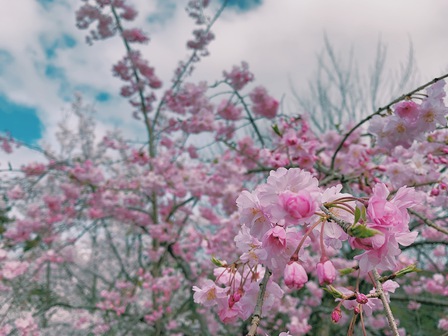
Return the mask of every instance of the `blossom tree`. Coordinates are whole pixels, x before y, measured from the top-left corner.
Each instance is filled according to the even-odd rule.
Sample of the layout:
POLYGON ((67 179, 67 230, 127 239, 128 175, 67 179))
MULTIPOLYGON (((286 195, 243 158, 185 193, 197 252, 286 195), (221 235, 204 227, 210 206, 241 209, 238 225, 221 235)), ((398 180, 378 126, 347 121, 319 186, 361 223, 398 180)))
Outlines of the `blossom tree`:
MULTIPOLYGON (((318 134, 310 126, 306 111, 293 115, 283 115, 279 102, 262 86, 251 84, 255 79, 246 61, 223 72, 222 78, 213 83, 188 81, 200 59, 209 55, 207 48, 213 39, 212 27, 227 3, 210 16, 208 0, 189 1, 187 11, 197 26, 187 44, 191 56, 179 63, 169 84, 163 83, 137 46, 150 40, 145 33, 131 24, 138 12, 127 0, 85 0, 75 15, 79 29, 90 29, 86 41, 97 47, 102 39, 117 38, 123 41, 124 56, 113 67, 113 75, 123 82, 120 94, 130 102, 130 113, 143 127, 145 141, 137 144, 115 130, 98 140, 95 136, 95 120, 90 108, 79 96, 73 102, 71 119, 60 122, 58 149, 32 148, 42 153, 43 161, 2 169, 0 223, 0 297, 2 301, 0 335, 169 335, 251 335, 366 334, 404 335, 409 322, 402 317, 431 307, 433 329, 448 330, 447 303, 442 299, 448 295, 446 247, 448 240, 447 146, 445 74, 391 101, 356 123, 318 134), (394 302, 406 301, 406 309, 394 308, 394 302)), ((2 149, 9 154, 25 144, 9 136, 1 136, 2 149)))

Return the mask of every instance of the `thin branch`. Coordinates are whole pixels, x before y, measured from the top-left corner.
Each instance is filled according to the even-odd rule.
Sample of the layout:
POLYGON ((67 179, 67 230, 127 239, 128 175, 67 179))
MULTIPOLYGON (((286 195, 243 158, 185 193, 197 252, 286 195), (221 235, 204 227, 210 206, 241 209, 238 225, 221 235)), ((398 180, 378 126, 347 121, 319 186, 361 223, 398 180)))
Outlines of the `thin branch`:
POLYGON ((262 308, 264 300, 266 289, 267 283, 271 275, 271 271, 267 268, 266 268, 264 276, 259 286, 260 286, 260 291, 258 295, 257 302, 253 313, 252 316, 251 324, 247 336, 254 336, 256 335, 258 326, 261 320, 262 314, 262 308))
POLYGON ((393 294, 395 295, 391 295, 391 299, 399 301, 405 301, 409 302, 410 301, 414 301, 422 304, 427 305, 441 306, 448 307, 448 301, 445 299, 440 299, 428 297, 421 297, 405 295, 393 294))
POLYGON ((344 232, 348 233, 349 228, 352 226, 352 223, 347 222, 333 215, 326 207, 322 205, 320 208, 328 217, 341 227, 344 231, 344 232))
POLYGON ((386 296, 382 286, 381 280, 380 282, 381 277, 376 268, 372 270, 374 280, 376 288, 376 290, 383 304, 385 314, 389 324, 389 326, 392 332, 393 332, 393 336, 399 336, 398 328, 393 315, 386 296))
POLYGON ((401 247, 402 252, 403 251, 409 249, 418 248, 419 246, 432 245, 444 245, 448 246, 448 241, 417 241, 410 245, 401 247))
POLYGON ((253 128, 262 147, 264 147, 264 141, 262 136, 248 107, 244 99, 239 93, 239 92, 235 90, 234 93, 238 98, 243 106, 245 111, 246 111, 249 121, 253 128))
POLYGON ((409 212, 417 217, 421 220, 427 225, 444 234, 448 235, 448 230, 439 226, 432 221, 421 214, 411 209, 408 209, 409 212))

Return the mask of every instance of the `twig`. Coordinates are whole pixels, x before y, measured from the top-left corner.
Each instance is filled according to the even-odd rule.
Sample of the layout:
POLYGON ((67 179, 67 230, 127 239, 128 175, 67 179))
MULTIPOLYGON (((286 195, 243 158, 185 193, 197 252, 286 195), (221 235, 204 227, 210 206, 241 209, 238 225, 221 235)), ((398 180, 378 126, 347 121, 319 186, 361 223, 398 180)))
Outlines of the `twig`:
POLYGON ((372 271, 375 284, 377 293, 378 293, 381 300, 383 304, 385 314, 389 324, 389 326, 393 333, 393 336, 399 336, 398 328, 393 315, 382 286, 380 279, 381 277, 376 268, 372 270, 372 271))
POLYGON ((408 246, 403 246, 402 245, 401 250, 404 251, 408 249, 418 248, 419 246, 432 245, 444 245, 448 246, 448 241, 417 241, 408 246))
MULTIPOLYGON (((187 72, 191 65, 197 57, 198 50, 194 50, 190 57, 187 61, 182 67, 182 69, 180 73, 175 80, 170 89, 171 90, 175 89, 183 82, 184 76, 187 72)), ((204 34, 208 34, 212 27, 224 10, 226 8, 228 0, 225 0, 212 19, 207 25, 204 34)), ((166 102, 166 96, 163 96, 158 105, 153 119, 153 123, 151 128, 151 132, 154 133, 162 108, 166 102)))
POLYGON ((448 307, 448 301, 445 299, 440 299, 428 297, 420 297, 405 295, 393 294, 395 295, 391 295, 391 299, 401 301, 405 301, 410 302, 408 301, 413 301, 417 302, 421 304, 428 305, 441 306, 448 307))
POLYGON ((267 283, 271 275, 271 271, 267 268, 266 268, 264 276, 259 286, 260 286, 260 291, 258 295, 257 302, 253 313, 252 316, 251 324, 247 336, 255 336, 257 331, 258 326, 261 320, 262 312, 262 308, 264 300, 266 289, 267 283))
POLYGON ((427 225, 435 229, 436 230, 445 234, 448 235, 448 230, 439 226, 432 221, 421 214, 411 209, 408 209, 409 212, 417 217, 421 220, 427 225))
POLYGON ((239 93, 237 90, 234 90, 234 93, 238 98, 243 106, 245 111, 246 111, 249 121, 251 124, 263 148, 264 146, 264 141, 262 136, 248 107, 244 99, 239 93))
POLYGON ((344 232, 348 233, 349 228, 353 225, 352 224, 334 216, 326 207, 322 205, 320 208, 328 217, 341 227, 344 231, 344 232))

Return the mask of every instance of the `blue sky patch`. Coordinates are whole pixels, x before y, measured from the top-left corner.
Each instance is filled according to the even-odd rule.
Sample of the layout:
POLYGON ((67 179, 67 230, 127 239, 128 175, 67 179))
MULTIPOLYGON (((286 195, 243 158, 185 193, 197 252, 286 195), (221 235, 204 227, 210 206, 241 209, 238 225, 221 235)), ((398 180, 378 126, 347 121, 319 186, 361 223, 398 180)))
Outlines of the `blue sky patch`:
POLYGON ((46 76, 51 79, 58 79, 62 80, 65 79, 65 71, 63 68, 55 66, 51 64, 48 64, 45 68, 45 76, 46 76))
POLYGON ((176 4, 175 1, 167 0, 158 0, 156 5, 157 7, 156 12, 155 12, 151 14, 147 17, 147 21, 148 23, 158 25, 156 24, 162 25, 174 16, 176 8, 176 4))
MULTIPOLYGON (((241 11, 248 11, 262 5, 263 0, 228 0, 227 2, 227 6, 235 8, 241 11)), ((224 0, 220 0, 220 2, 224 3, 224 0)))
POLYGON ((46 55, 48 59, 54 58, 56 55, 58 49, 65 49, 74 48, 77 44, 76 39, 72 36, 68 34, 63 34, 56 39, 52 39, 46 36, 41 36, 40 41, 46 55))
POLYGON ((10 65, 13 63, 14 59, 10 52, 4 49, 0 49, 0 74, 3 74, 5 69, 10 65))
POLYGON ((42 136, 42 132, 43 126, 37 114, 37 110, 31 107, 15 103, 3 95, 0 95, 0 132, 3 133, 9 132, 13 137, 29 144, 35 144, 42 136))
POLYGON ((49 7, 56 1, 54 0, 38 0, 36 1, 44 7, 44 8, 48 8, 49 7))
POLYGON ((45 65, 43 70, 46 77, 58 83, 58 89, 57 93, 60 98, 67 102, 72 100, 73 96, 73 89, 66 76, 66 73, 64 68, 56 66, 50 63, 45 65))
POLYGON ((111 99, 111 95, 108 93, 103 91, 96 94, 95 99, 96 101, 101 102, 105 102, 111 99))

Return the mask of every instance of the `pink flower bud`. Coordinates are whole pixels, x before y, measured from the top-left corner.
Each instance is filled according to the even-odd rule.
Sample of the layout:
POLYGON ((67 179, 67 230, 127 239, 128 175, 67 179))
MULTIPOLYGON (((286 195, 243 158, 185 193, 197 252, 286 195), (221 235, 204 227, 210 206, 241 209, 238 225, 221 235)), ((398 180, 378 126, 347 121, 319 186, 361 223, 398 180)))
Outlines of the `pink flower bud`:
POLYGON ((308 277, 306 272, 303 266, 297 261, 294 261, 287 264, 284 271, 284 280, 287 287, 293 289, 301 289, 308 281, 308 277))
POLYGON ((364 294, 362 293, 358 293, 356 299, 357 302, 361 304, 366 304, 368 301, 368 297, 364 294))
POLYGON ((317 271, 318 280, 320 285, 333 283, 336 277, 336 270, 334 266, 330 260, 326 260, 325 262, 319 262, 316 267, 317 271))
POLYGON ((238 302, 241 298, 243 294, 243 290, 242 289, 238 289, 234 294, 230 295, 229 299, 228 300, 229 308, 232 308, 234 304, 238 302))
POLYGON ((298 193, 294 193, 290 191, 286 191, 280 195, 280 201, 283 207, 290 216, 296 219, 300 219, 305 218, 312 216, 314 212, 316 207, 313 199, 310 194, 306 191, 301 191, 298 193))
POLYGON ((340 308, 339 309, 338 307, 334 309, 331 315, 331 318, 334 323, 338 323, 342 317, 342 314, 340 308))
POLYGON ((433 188, 431 191, 431 196, 438 196, 440 194, 440 190, 437 188, 433 188))
POLYGON ((360 314, 361 311, 359 307, 358 306, 354 308, 354 314, 356 315, 360 314))

